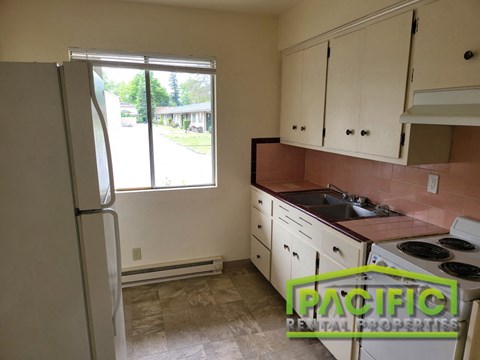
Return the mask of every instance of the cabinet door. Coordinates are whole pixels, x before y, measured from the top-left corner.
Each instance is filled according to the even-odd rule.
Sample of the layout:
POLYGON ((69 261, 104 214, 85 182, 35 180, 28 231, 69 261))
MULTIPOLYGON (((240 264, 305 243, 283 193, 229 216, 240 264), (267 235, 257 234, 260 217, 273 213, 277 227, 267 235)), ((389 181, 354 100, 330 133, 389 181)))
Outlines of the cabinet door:
POLYGON ((303 51, 302 93, 301 109, 300 142, 309 145, 322 146, 323 142, 324 113, 325 101, 325 91, 326 81, 327 61, 328 43, 322 43, 307 49, 303 51))
POLYGON ((355 151, 357 140, 358 124, 360 112, 360 90, 361 88, 360 79, 362 64, 362 51, 365 40, 365 31, 361 30, 340 37, 332 40, 330 44, 331 51, 328 69, 328 76, 326 98, 325 120, 326 134, 324 141, 325 147, 342 150, 355 151))
MULTIPOLYGON (((291 279, 295 279, 315 275, 316 273, 316 263, 317 251, 299 238, 294 238, 291 262, 291 279)), ((301 289, 308 289, 315 290, 315 282, 304 286, 295 287, 294 294, 294 307, 298 314, 300 314, 299 301, 299 294, 301 289)), ((302 317, 310 319, 313 319, 314 313, 313 308, 309 313, 302 317)))
POLYGON ((284 226, 277 221, 273 221, 272 243, 271 266, 271 283, 284 298, 286 298, 286 282, 290 279, 291 269, 291 258, 293 238, 295 236, 284 226))
POLYGON ((408 73, 413 13, 408 12, 365 28, 365 44, 363 50, 363 68, 361 76, 361 87, 360 118, 357 136, 358 140, 357 147, 358 152, 395 158, 399 158, 402 127, 399 118, 404 111, 406 92, 406 88, 408 73))
MULTIPOLYGON (((338 360, 351 360, 354 342, 353 339, 321 339, 321 341, 334 356, 338 360)), ((328 257, 321 253, 320 255, 319 268, 319 274, 322 274, 335 271, 346 269, 346 268, 328 257)), ((328 287, 332 287, 336 284, 328 283, 324 283, 320 282, 317 289, 322 299, 325 291, 328 287)), ((353 315, 347 313, 346 317, 349 328, 354 331, 355 320, 353 315)), ((334 318, 335 316, 334 312, 335 308, 334 306, 330 306, 328 313, 328 318, 334 318)), ((350 290, 349 288, 343 287, 337 290, 341 295, 345 294, 344 291, 350 290)), ((339 318, 340 322, 344 318, 339 318)), ((320 316, 318 320, 321 320, 320 316)))
POLYGON ((301 102, 302 78, 303 51, 290 54, 284 57, 282 64, 282 75, 281 98, 281 118, 280 135, 282 140, 292 141, 296 141, 300 130, 301 102))
POLYGON ((413 63, 414 68, 413 89, 429 89, 480 85, 480 23, 479 19, 480 11, 480 2, 476 0, 438 0, 419 9, 418 14, 419 21, 417 34, 415 34, 415 42, 413 63), (464 55, 469 49, 474 53, 474 57, 468 60, 464 60, 464 55))

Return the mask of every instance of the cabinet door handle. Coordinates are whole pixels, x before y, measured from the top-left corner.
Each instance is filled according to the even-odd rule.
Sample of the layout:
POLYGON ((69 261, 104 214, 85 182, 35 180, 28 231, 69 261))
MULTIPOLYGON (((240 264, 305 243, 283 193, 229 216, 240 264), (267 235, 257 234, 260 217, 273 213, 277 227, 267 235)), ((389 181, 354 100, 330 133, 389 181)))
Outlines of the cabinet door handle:
POLYGON ((361 136, 368 136, 370 134, 369 130, 361 130, 361 136))
POLYGON ((347 137, 349 135, 353 135, 354 134, 354 130, 353 129, 351 130, 352 129, 347 129, 346 132, 347 137))
POLYGON ((257 254, 256 257, 258 259, 262 258, 261 257, 261 256, 257 254))
POLYGON ((257 228, 260 229, 262 228, 262 225, 257 225, 257 228))
POLYGON ((333 247, 332 249, 334 253, 340 253, 340 249, 338 247, 334 246, 333 247))
POLYGON ((293 125, 292 128, 292 130, 296 130, 297 129, 297 125, 293 125))
POLYGON ((469 60, 473 58, 475 54, 474 53, 473 51, 469 50, 464 53, 464 58, 465 60, 469 60))
POLYGON ((348 294, 347 293, 345 290, 341 290, 341 296, 344 297, 348 294))
POLYGON ((262 200, 258 200, 258 204, 262 205, 263 203, 263 201, 262 200))
POLYGON ((288 250, 289 252, 290 250, 290 249, 288 245, 284 244, 284 249, 288 250))
POLYGON ((307 130, 306 129, 306 127, 305 126, 301 126, 300 130, 303 131, 307 130))
POLYGON ((292 256, 299 258, 299 257, 298 253, 294 252, 293 251, 292 256))

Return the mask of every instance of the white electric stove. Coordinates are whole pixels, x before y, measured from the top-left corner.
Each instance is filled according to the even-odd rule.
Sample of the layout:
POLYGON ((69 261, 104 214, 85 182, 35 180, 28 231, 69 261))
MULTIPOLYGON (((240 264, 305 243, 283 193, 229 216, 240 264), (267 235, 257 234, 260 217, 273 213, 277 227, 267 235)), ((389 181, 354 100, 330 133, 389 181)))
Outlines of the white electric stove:
POLYGON ((369 262, 379 265, 393 266, 390 262, 405 270, 429 274, 456 280, 459 288, 459 300, 468 301, 480 298, 480 222, 459 216, 454 222, 450 230, 450 234, 437 236, 381 242, 373 245, 369 262))
MULTIPOLYGON (((409 358, 413 359, 424 357, 440 360, 455 360, 462 359, 473 300, 480 299, 480 222, 464 217, 458 217, 453 223, 449 234, 436 236, 387 241, 373 244, 369 258, 369 264, 373 264, 457 280, 458 287, 458 307, 459 335, 457 339, 400 339, 390 340, 366 339, 362 340, 360 360, 393 360, 409 358)), ((450 298, 449 288, 445 287, 440 287, 448 302, 450 298)), ((405 282, 407 287, 411 285, 411 280, 396 279, 405 282)), ((417 281, 416 287, 424 286, 417 281)))

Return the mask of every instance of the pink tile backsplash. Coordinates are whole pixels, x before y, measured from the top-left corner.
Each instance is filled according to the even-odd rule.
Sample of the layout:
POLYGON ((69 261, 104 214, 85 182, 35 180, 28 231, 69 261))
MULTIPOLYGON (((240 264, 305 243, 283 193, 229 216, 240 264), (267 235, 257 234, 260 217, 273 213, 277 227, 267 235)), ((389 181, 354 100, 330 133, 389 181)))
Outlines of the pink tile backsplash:
POLYGON ((350 192, 366 196, 374 203, 387 204, 397 211, 440 227, 449 228, 456 216, 463 215, 480 220, 480 127, 454 127, 450 163, 414 166, 404 166, 356 158, 279 144, 259 144, 257 148, 257 181, 285 181, 304 180, 324 185, 332 183, 350 192), (431 194, 426 191, 428 174, 439 174, 439 194, 431 194))
POLYGON ((272 143, 268 144, 257 144, 256 173, 256 182, 273 181, 297 181, 305 179, 305 169, 306 149, 285 145, 278 143, 272 143))

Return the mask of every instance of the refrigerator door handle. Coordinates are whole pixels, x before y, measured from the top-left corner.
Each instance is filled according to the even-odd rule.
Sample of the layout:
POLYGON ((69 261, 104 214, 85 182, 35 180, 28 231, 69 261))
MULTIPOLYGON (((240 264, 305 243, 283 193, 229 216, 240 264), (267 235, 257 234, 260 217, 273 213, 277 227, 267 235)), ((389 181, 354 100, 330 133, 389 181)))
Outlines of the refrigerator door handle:
POLYGON ((110 186, 109 185, 110 198, 109 202, 101 205, 102 209, 110 208, 114 204, 115 200, 115 191, 113 171, 113 165, 112 156, 106 121, 103 113, 96 97, 95 93, 95 89, 93 73, 93 66, 91 62, 88 62, 88 69, 90 88, 90 95, 95 109, 98 114, 102 128, 103 133, 105 140, 105 146, 107 158, 109 176, 109 180, 110 186))
POLYGON ((117 332, 116 327, 116 319, 119 308, 120 308, 121 294, 122 289, 121 284, 121 253, 119 223, 118 218, 118 214, 112 209, 104 209, 103 212, 112 216, 114 221, 114 226, 115 246, 116 252, 117 274, 117 279, 116 288, 115 301, 112 320, 113 320, 114 332, 115 337, 117 332))

